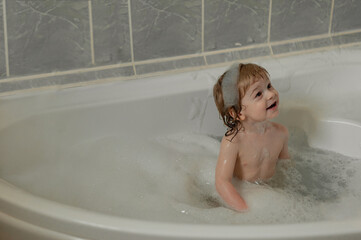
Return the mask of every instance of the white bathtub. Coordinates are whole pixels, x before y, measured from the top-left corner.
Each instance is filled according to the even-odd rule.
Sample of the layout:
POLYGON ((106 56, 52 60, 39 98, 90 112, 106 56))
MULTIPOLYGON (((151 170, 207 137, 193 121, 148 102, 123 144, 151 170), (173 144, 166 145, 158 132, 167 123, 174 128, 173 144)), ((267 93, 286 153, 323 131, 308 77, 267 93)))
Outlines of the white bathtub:
MULTIPOLYGON (((4 174, 8 161, 19 161, 9 170, 18 175, 25 168, 37 167, 39 162, 52 158, 77 142, 92 138, 114 134, 125 136, 149 136, 191 131, 220 136, 225 132, 216 110, 210 92, 215 80, 226 68, 218 68, 163 77, 151 78, 93 86, 4 97, 0 98, 0 177, 4 174)), ((104 239, 108 240, 115 239, 361 239, 361 218, 342 221, 328 221, 291 224, 265 225, 212 225, 169 223, 128 219, 99 213, 86 207, 72 206, 36 196, 0 179, 0 239, 104 239)), ((278 59, 263 60, 258 62, 269 70, 273 83, 281 95, 281 114, 277 120, 288 126, 297 126, 303 128, 307 134, 311 146, 327 149, 361 159, 361 77, 360 73, 361 53, 360 48, 353 48, 278 59)), ((66 186, 60 186, 61 192, 66 193, 66 186)), ((48 188, 45 181, 41 187, 48 188)), ((78 180, 75 175, 73 181, 78 180)))

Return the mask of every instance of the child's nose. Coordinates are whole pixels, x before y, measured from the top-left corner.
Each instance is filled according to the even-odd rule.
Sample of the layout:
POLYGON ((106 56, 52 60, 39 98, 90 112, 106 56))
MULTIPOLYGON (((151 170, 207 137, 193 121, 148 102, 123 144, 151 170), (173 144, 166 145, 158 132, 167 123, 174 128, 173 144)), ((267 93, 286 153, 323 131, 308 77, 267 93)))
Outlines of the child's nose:
POLYGON ((271 99, 274 98, 275 94, 275 92, 268 90, 267 93, 267 99, 271 99))

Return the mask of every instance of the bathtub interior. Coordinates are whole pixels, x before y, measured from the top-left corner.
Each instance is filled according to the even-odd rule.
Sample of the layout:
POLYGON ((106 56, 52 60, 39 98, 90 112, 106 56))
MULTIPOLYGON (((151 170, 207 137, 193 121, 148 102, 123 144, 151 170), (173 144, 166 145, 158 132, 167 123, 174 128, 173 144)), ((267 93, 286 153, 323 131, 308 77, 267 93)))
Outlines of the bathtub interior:
MULTIPOLYGON (((2 98, 0 106, 0 114, 3 119, 0 123, 0 151, 2 155, 0 162, 0 177, 7 179, 16 176, 23 175, 18 184, 10 181, 15 186, 41 197, 68 205, 112 215, 111 203, 104 202, 105 198, 113 199, 114 193, 102 191, 101 186, 92 190, 102 192, 102 201, 86 201, 86 192, 83 199, 76 199, 68 186, 75 182, 90 178, 100 186, 108 185, 102 176, 110 174, 117 177, 116 181, 129 181, 126 176, 117 176, 117 169, 112 169, 112 163, 117 160, 115 155, 110 155, 114 159, 104 166, 101 161, 92 165, 96 167, 91 172, 83 171, 79 165, 78 173, 70 176, 66 174, 75 165, 57 165, 62 159, 75 157, 68 154, 74 148, 81 148, 83 143, 91 141, 102 141, 104 145, 116 150, 118 144, 126 144, 132 151, 143 150, 140 142, 150 137, 162 137, 186 132, 210 136, 222 136, 225 130, 213 102, 212 87, 216 79, 225 68, 180 74, 170 77, 147 78, 126 82, 48 92, 2 98), (63 179, 62 186, 56 186, 60 182, 52 181, 52 177, 59 178, 65 175, 68 179, 63 179), (32 179, 39 177, 36 185, 26 185, 27 178, 32 179), (52 168, 56 176, 44 176, 52 168)), ((361 102, 361 82, 358 76, 357 65, 348 62, 353 55, 348 55, 347 60, 330 68, 324 66, 333 61, 340 61, 339 56, 332 53, 319 53, 324 60, 317 63, 295 58, 284 60, 259 62, 270 71, 273 83, 281 95, 281 115, 275 120, 291 128, 298 127, 306 133, 309 146, 334 151, 355 158, 361 158, 361 114, 357 104, 361 102)), ((108 149, 98 149, 95 144, 89 154, 95 155, 108 149)), ((147 220, 152 220, 155 216, 148 216, 147 220)), ((147 165, 157 171, 156 166, 147 165)), ((82 155, 84 161, 88 155, 82 155)), ((217 146, 212 141, 210 146, 217 146)))

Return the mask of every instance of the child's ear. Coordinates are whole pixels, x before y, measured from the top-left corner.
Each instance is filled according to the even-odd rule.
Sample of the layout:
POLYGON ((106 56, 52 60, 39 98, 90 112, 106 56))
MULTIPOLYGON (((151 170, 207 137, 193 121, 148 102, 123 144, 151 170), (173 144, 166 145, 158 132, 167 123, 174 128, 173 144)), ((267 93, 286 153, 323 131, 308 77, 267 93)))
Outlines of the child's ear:
POLYGON ((244 113, 245 106, 242 105, 242 108, 238 115, 238 119, 241 121, 244 121, 246 117, 244 113))
POLYGON ((246 118, 245 117, 242 111, 237 114, 235 110, 236 109, 231 108, 233 109, 230 109, 230 114, 233 119, 237 119, 242 121, 246 118))
POLYGON ((240 121, 244 121, 246 117, 245 116, 243 113, 243 111, 242 111, 237 115, 239 116, 237 116, 240 121))

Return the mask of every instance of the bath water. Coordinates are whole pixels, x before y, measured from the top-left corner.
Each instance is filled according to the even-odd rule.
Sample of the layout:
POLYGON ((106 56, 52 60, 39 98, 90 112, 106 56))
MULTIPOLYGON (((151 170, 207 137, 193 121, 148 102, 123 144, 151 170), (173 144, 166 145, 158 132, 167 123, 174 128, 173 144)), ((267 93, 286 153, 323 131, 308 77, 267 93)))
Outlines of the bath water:
POLYGON ((238 213, 226 207, 218 195, 214 186, 215 170, 221 137, 217 137, 190 133, 182 133, 170 136, 159 136, 152 139, 145 139, 141 137, 107 136, 85 140, 74 145, 63 155, 39 162, 33 166, 16 173, 3 170, 3 178, 15 185, 36 195, 66 204, 107 214, 129 218, 157 221, 216 224, 259 224, 292 223, 327 220, 339 220, 361 216, 361 188, 360 184, 361 161, 332 152, 311 148, 307 144, 307 138, 301 130, 290 128, 290 138, 289 149, 292 159, 279 161, 275 175, 269 182, 260 185, 244 182, 234 179, 234 184, 249 205, 249 212, 238 213))

